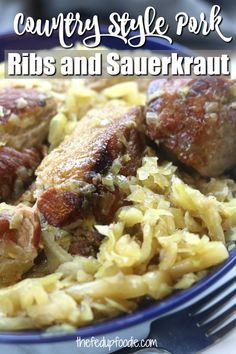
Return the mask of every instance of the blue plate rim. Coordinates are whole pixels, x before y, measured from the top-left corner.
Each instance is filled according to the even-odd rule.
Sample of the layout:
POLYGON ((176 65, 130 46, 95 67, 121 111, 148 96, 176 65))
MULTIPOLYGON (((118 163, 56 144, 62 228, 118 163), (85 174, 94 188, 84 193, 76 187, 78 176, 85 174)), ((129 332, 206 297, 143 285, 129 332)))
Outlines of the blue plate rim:
POLYGON ((138 310, 131 314, 115 318, 111 320, 89 326, 82 327, 70 333, 53 333, 42 331, 38 332, 34 331, 7 332, 0 332, 0 343, 23 344, 33 344, 64 342, 76 340, 77 337, 84 338, 95 336, 99 336, 118 331, 135 326, 141 323, 153 320, 160 316, 168 313, 194 298, 218 281, 232 269, 236 264, 236 248, 234 248, 229 257, 223 264, 218 266, 218 269, 207 276, 188 289, 182 291, 178 294, 175 293, 147 308, 140 310, 138 310))
MULTIPOLYGON (((236 248, 231 253, 229 258, 221 265, 218 266, 217 269, 190 288, 178 293, 173 294, 158 302, 149 306, 148 308, 137 310, 133 313, 125 315, 100 323, 80 328, 70 333, 51 333, 40 330, 32 331, 24 331, 14 332, 0 331, 0 343, 17 344, 33 344, 52 343, 74 341, 76 337, 87 338, 93 336, 97 336, 119 331, 127 328, 135 326, 143 322, 150 321, 173 310, 187 302, 198 295, 219 280, 230 270, 236 265, 236 248)), ((178 44, 175 44, 171 46, 165 41, 154 38, 149 38, 148 40, 153 46, 157 45, 165 46, 167 50, 175 51, 179 53, 192 54, 190 50, 178 44)), ((16 39, 16 34, 11 32, 5 32, 0 37, 0 41, 1 41, 16 39)), ((0 42, 0 51, 1 49, 2 43, 0 42)), ((54 37, 55 40, 56 33, 54 37)))

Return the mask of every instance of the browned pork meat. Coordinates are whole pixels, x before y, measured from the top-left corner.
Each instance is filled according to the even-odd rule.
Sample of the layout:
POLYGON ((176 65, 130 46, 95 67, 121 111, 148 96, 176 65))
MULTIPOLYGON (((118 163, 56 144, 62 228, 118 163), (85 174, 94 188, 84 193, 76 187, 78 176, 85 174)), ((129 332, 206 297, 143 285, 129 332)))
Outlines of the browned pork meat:
POLYGON ((40 236, 40 226, 38 217, 32 208, 20 204, 16 207, 2 203, 0 206, 0 284, 12 283, 20 279, 23 273, 32 267, 34 259, 37 255, 37 248, 39 244, 40 236))
POLYGON ((147 131, 150 138, 157 141, 162 147, 180 161, 188 166, 192 167, 203 176, 217 176, 230 169, 236 162, 236 81, 220 77, 210 77, 212 78, 182 79, 177 79, 173 78, 156 80, 151 83, 148 90, 148 98, 146 116, 147 131))
POLYGON ((39 146, 47 136, 50 120, 55 113, 57 109, 55 100, 51 96, 41 92, 38 88, 34 88, 14 87, 0 88, 0 139, 1 143, 19 150, 34 146, 39 146))
POLYGON ((33 172, 39 164, 43 156, 42 144, 47 135, 50 120, 56 111, 56 104, 54 99, 35 88, 10 87, 0 89, 0 182, 0 201, 10 201, 18 197, 32 181, 33 172))
POLYGON ((79 231, 81 230, 76 230, 75 234, 73 235, 72 240, 69 247, 69 253, 73 255, 75 255, 79 254, 86 257, 91 256, 96 257, 97 252, 98 254, 100 244, 104 237, 100 234, 94 229, 84 232, 79 231))
POLYGON ((120 175, 127 176, 134 175, 140 163, 143 150, 145 146, 140 128, 143 116, 141 107, 129 107, 117 101, 109 103, 103 108, 90 111, 86 116, 79 121, 75 130, 59 147, 54 150, 44 159, 36 172, 37 176, 36 184, 38 189, 38 195, 37 208, 49 224, 59 227, 72 226, 77 221, 90 216, 95 216, 98 222, 109 222, 120 204, 122 193, 118 186, 108 187, 102 181, 102 177, 106 176, 115 160, 120 162, 120 175))
MULTIPOLYGON (((34 171, 41 162, 43 155, 43 151, 42 144, 47 134, 50 120, 55 113, 57 108, 54 99, 35 88, 9 87, 0 89, 0 201, 9 201, 13 203, 32 181, 34 171)), ((24 273, 31 268, 37 255, 37 249, 40 237, 40 228, 39 219, 33 208, 30 208, 21 204, 14 206, 10 206, 2 202, 0 205, 0 284, 11 283, 19 280, 24 273)))
POLYGON ((42 158, 42 154, 40 150, 36 148, 24 149, 22 151, 18 151, 13 148, 4 146, 0 148, 0 200, 8 201, 10 199, 15 199, 22 193, 32 180, 33 172, 40 163, 42 158))

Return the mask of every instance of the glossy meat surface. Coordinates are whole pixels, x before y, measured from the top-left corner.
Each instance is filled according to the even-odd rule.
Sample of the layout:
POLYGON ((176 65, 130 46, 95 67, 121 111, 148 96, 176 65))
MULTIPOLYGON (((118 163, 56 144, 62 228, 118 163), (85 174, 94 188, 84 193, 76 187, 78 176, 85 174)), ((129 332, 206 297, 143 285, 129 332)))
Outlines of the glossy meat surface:
POLYGON ((47 136, 49 124, 50 120, 56 112, 57 108, 55 100, 50 95, 43 93, 38 88, 12 87, 0 88, 0 139, 1 143, 14 148, 19 149, 40 145, 47 136))
POLYGON ((15 199, 25 190, 32 180, 33 176, 33 172, 40 163, 43 156, 41 150, 36 148, 30 148, 19 151, 10 147, 4 146, 0 148, 0 201, 7 201, 10 199, 15 199))
POLYGON ((144 143, 140 128, 143 116, 141 107, 130 108, 118 101, 109 103, 103 108, 90 111, 83 119, 79 121, 75 130, 59 147, 51 152, 42 162, 37 171, 37 183, 39 198, 37 204, 38 209, 44 216, 49 223, 55 226, 64 226, 72 223, 78 219, 83 217, 104 191, 101 187, 101 176, 106 174, 116 158, 129 154, 131 155, 128 162, 123 162, 120 173, 124 175, 130 175, 134 174, 141 160, 142 152, 144 148, 144 143))
POLYGON ((146 122, 148 135, 153 140, 157 140, 161 145, 167 151, 180 161, 188 166, 192 167, 204 176, 215 176, 220 175, 231 168, 236 162, 236 157, 235 153, 236 145, 236 81, 218 77, 213 77, 209 78, 185 79, 177 79, 173 78, 156 80, 151 83, 148 90, 148 99, 146 115, 146 122))
POLYGON ((57 106, 54 98, 36 88, 31 88, 10 86, 0 89, 0 185, 0 201, 12 201, 20 196, 32 181, 34 171, 41 161, 43 157, 43 153, 42 144, 47 136, 50 121, 57 109, 57 106))
POLYGON ((16 207, 2 203, 0 207, 0 284, 15 282, 21 278, 22 274, 32 267, 33 262, 37 255, 37 249, 39 244, 41 231, 40 228, 39 218, 33 209, 21 204, 16 207))

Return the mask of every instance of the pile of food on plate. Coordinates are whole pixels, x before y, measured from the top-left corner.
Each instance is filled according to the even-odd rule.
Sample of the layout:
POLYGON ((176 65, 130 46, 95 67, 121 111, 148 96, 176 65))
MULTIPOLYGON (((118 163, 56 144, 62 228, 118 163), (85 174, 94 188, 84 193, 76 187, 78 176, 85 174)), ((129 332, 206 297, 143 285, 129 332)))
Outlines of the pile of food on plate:
POLYGON ((64 329, 82 326, 134 311, 145 298, 160 300, 178 289, 186 289, 206 275, 211 268, 227 259, 229 250, 236 238, 236 183, 227 176, 236 162, 236 81, 220 77, 179 79, 175 78, 152 80, 134 78, 130 81, 121 78, 53 80, 9 80, 2 78, 0 84, 0 330, 15 330, 47 327, 64 329))

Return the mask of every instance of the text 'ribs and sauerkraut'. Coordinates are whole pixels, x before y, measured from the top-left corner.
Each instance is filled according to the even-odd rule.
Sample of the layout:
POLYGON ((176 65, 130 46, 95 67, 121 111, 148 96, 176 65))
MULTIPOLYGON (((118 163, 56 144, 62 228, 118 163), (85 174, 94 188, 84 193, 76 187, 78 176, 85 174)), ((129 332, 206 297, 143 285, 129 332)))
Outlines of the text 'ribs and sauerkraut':
POLYGON ((175 291, 189 287, 204 276, 214 266, 226 260, 236 238, 236 183, 229 177, 236 161, 236 82, 222 77, 184 79, 172 78, 155 80, 114 78, 55 80, 1 80, 0 87, 0 272, 0 330, 15 330, 58 326, 62 329, 82 326, 134 311, 147 298, 160 300, 175 291))

